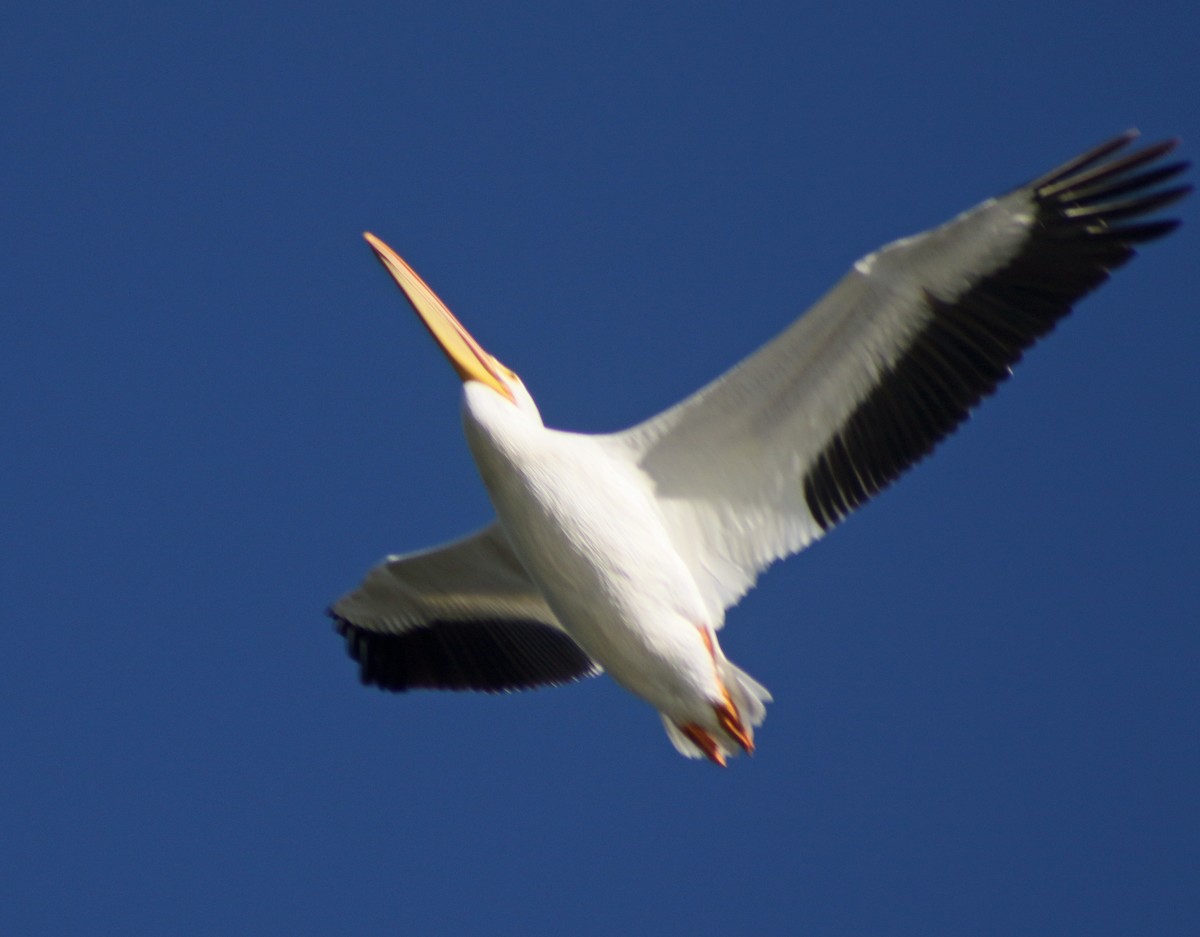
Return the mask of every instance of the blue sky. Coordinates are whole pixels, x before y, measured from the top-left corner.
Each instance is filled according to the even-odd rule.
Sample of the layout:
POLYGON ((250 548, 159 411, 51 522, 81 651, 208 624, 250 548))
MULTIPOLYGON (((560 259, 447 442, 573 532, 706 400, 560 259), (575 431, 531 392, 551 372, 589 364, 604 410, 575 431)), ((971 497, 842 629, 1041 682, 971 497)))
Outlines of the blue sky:
POLYGON ((3 315, 0 726, 0 932, 8 934, 811 934, 832 935, 1193 934, 1200 911, 1199 639, 1198 201, 1179 207, 1186 226, 1133 263, 1023 362, 1014 380, 935 456, 815 548, 774 569, 728 619, 726 651, 776 695, 755 754, 724 771, 678 758, 647 707, 604 680, 505 698, 364 690, 322 611, 381 556, 452 538, 491 516, 459 431, 457 382, 359 236, 369 228, 397 247, 490 349, 522 375, 551 426, 590 431, 620 429, 674 402, 783 328, 868 249, 936 223, 1132 125, 1200 157, 1200 15, 1194 3, 1008 2, 1001 4, 354 4, 43 4, 12 11, 0 36, 3 315))

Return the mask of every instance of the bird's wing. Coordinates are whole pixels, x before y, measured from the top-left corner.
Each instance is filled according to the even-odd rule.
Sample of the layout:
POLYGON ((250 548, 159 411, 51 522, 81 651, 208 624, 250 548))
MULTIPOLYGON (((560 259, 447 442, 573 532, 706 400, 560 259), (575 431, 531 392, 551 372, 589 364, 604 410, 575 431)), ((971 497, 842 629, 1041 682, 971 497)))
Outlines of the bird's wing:
POLYGON ((1188 193, 1190 186, 1161 187, 1188 164, 1159 162, 1177 143, 1169 141, 1117 156, 1137 135, 1132 130, 1005 196, 987 201, 936 229, 895 242, 864 258, 807 313, 768 345, 678 405, 631 429, 606 438, 638 463, 654 485, 676 544, 694 572, 716 620, 751 587, 764 566, 811 543, 927 454, 1006 378, 1025 349, 1051 330, 1076 302, 1134 254, 1134 246, 1168 234, 1178 221, 1139 219, 1188 193))
POLYGON ((514 555, 501 528, 495 523, 475 534, 431 550, 388 558, 369 571, 363 582, 328 609, 339 633, 346 638, 348 653, 359 663, 362 682, 395 691, 424 688, 499 692, 574 681, 600 672, 599 666, 567 635, 514 555))

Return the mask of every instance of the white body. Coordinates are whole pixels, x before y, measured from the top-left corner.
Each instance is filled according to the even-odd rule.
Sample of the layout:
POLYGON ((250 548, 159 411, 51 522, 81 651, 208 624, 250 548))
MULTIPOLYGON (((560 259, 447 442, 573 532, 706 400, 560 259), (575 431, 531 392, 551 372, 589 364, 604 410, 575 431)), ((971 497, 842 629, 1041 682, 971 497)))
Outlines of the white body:
MULTIPOLYGON (((473 380, 463 385, 463 418, 466 437, 509 544, 563 628, 617 682, 653 706, 678 726, 696 723, 711 733, 727 756, 736 746, 721 731, 711 706, 722 699, 722 687, 727 687, 750 731, 763 720, 766 692, 725 660, 714 633, 722 622, 712 621, 692 575, 673 544, 651 482, 615 438, 547 430, 533 412, 515 406, 489 388, 473 380)), ((673 732, 672 739, 688 755, 701 753, 673 732)))

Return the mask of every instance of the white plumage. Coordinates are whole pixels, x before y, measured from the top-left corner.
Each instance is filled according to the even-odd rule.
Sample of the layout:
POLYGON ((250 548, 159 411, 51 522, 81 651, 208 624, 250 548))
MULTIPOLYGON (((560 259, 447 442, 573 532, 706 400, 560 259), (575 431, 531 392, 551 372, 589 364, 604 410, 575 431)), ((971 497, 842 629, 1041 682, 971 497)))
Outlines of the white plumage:
POLYGON ((725 616, 769 563, 804 548, 926 454, 1005 378, 1022 353, 1133 253, 1134 245, 1163 236, 1178 222, 1137 219, 1187 194, 1189 186, 1162 187, 1187 164, 1159 164, 1175 141, 1116 156, 1137 135, 1131 131, 1001 198, 989 200, 935 230, 896 242, 864 258, 810 311, 759 352, 673 408, 623 433, 593 436, 548 430, 520 380, 477 344, 439 299, 393 251, 371 234, 367 239, 462 378, 465 434, 498 516, 495 523, 471 536, 430 551, 389 558, 329 610, 367 682, 395 691, 421 687, 497 691, 566 682, 604 671, 657 709, 678 751, 722 764, 739 750, 749 751, 771 695, 723 656, 717 637, 725 616))

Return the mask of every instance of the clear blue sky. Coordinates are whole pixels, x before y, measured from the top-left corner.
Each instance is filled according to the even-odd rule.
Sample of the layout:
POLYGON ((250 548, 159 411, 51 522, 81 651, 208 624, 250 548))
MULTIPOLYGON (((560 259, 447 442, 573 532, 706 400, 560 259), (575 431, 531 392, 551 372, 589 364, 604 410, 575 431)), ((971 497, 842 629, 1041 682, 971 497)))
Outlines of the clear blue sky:
POLYGON ((1200 157, 1200 11, 1194 2, 643 4, 350 3, 325 13, 304 4, 28 4, 9 12, 0 39, 1 484, 0 931, 5 934, 834 935, 1194 934, 1200 914, 1200 515, 1195 488, 1200 469, 1200 199, 1180 205, 1184 228, 1147 251, 1028 357, 1011 383, 930 460, 811 551, 778 566, 731 616, 722 638, 730 655, 776 694, 755 755, 724 771, 677 757, 650 709, 606 681, 501 698, 364 690, 322 610, 381 556, 452 538, 491 516, 459 431, 457 382, 359 236, 373 229, 411 261, 489 349, 521 373, 551 426, 594 431, 622 428, 672 403, 784 327, 868 249, 936 223, 1132 125, 1200 157))

